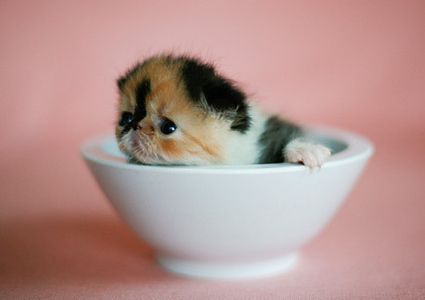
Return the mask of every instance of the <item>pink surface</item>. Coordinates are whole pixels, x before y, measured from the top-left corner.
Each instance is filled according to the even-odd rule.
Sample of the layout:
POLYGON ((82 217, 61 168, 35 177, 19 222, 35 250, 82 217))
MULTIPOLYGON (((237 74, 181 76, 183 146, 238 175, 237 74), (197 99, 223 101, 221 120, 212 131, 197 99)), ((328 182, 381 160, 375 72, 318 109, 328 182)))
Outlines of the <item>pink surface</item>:
POLYGON ((0 145, 0 299, 39 298, 65 298, 228 299, 425 299, 425 162, 425 6, 423 1, 336 1, 304 2, 204 1, 182 2, 171 5, 165 1, 123 1, 113 4, 102 1, 50 1, 0 1, 0 113, 2 141, 0 145), (267 107, 305 123, 318 123, 349 129, 366 135, 376 143, 376 152, 366 172, 340 212, 327 229, 304 249, 299 266, 292 272, 272 279, 244 282, 216 282, 189 280, 164 273, 152 260, 150 251, 117 218, 80 159, 78 149, 82 140, 95 134, 112 132, 116 97, 114 79, 139 57, 170 49, 195 53, 215 61, 226 74, 238 80, 267 107))

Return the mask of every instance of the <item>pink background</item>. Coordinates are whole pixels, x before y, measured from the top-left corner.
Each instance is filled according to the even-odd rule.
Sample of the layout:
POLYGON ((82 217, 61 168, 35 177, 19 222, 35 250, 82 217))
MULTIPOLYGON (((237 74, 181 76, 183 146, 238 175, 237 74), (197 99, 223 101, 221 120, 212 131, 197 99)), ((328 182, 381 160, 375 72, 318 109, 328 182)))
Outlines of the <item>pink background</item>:
POLYGON ((419 1, 118 1, 4 1, 0 2, 0 135, 0 298, 64 298, 228 299, 359 299, 425 299, 425 289, 425 1, 419 1), (165 50, 194 53, 214 62, 229 76, 236 79, 265 106, 303 123, 322 124, 348 129, 368 136, 376 144, 376 153, 364 175, 340 212, 327 229, 305 248, 298 268, 289 274, 266 280, 230 283, 187 280, 167 274, 152 262, 150 251, 118 219, 79 157, 79 145, 85 139, 96 134, 112 132, 116 99, 115 79, 135 60, 165 50))

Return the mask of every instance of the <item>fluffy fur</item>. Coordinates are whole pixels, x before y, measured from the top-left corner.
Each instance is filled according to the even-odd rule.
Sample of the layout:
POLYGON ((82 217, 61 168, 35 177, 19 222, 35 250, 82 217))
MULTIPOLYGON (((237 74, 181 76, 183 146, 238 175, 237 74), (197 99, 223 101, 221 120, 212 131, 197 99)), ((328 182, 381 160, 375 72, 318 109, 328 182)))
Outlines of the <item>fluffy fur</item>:
POLYGON ((277 117, 266 114, 253 104, 248 102, 245 93, 230 80, 219 74, 212 65, 187 56, 160 55, 152 57, 132 67, 125 75, 118 79, 120 98, 118 110, 118 121, 116 127, 116 136, 119 147, 128 157, 130 161, 145 164, 176 165, 243 164, 289 162, 295 163, 300 162, 311 168, 319 167, 331 154, 329 149, 323 146, 302 141, 302 131, 300 127, 277 117))

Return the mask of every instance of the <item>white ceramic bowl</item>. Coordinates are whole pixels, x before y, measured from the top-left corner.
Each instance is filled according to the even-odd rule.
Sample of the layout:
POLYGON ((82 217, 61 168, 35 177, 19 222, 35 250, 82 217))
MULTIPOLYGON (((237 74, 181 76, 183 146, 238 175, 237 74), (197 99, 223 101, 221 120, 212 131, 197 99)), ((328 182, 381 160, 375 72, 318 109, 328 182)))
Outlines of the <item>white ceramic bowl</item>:
POLYGON ((160 264, 167 269, 183 275, 207 278, 236 279, 269 276, 289 270, 296 262, 299 249, 314 237, 333 217, 362 171, 373 151, 372 143, 357 135, 334 129, 310 129, 310 137, 332 148, 334 153, 319 171, 312 172, 302 165, 288 164, 277 164, 236 166, 198 167, 176 166, 171 167, 134 165, 126 163, 125 158, 120 154, 113 137, 94 138, 82 145, 82 154, 99 185, 125 222, 146 242, 153 248, 160 264))

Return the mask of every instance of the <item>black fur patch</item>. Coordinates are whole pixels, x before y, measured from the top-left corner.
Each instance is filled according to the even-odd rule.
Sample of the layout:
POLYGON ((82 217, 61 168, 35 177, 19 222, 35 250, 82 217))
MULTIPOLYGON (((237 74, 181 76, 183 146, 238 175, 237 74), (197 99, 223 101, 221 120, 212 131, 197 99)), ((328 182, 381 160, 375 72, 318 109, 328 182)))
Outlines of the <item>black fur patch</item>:
POLYGON ((134 129, 136 129, 138 124, 146 115, 146 106, 145 104, 147 95, 150 93, 151 89, 150 80, 148 79, 144 79, 139 85, 136 90, 136 96, 135 94, 137 104, 134 113, 132 127, 134 129))
POLYGON ((192 100, 199 103, 201 100, 201 94, 204 95, 207 103, 212 109, 229 117, 233 120, 231 127, 232 130, 236 130, 242 133, 246 132, 250 126, 250 117, 248 113, 248 107, 245 94, 230 81, 216 73, 212 65, 206 64, 191 58, 183 58, 184 64, 182 70, 182 77, 189 95, 192 100), (230 114, 225 114, 227 112, 230 114))
POLYGON ((269 118, 266 124, 266 127, 260 138, 258 142, 263 149, 258 163, 279 163, 284 161, 283 152, 284 147, 292 140, 297 137, 301 135, 301 129, 295 125, 282 120, 274 116, 269 118))
POLYGON ((138 86, 136 90, 136 101, 137 105, 145 110, 145 103, 147 95, 149 94, 151 90, 151 86, 150 81, 149 79, 144 79, 138 86))

